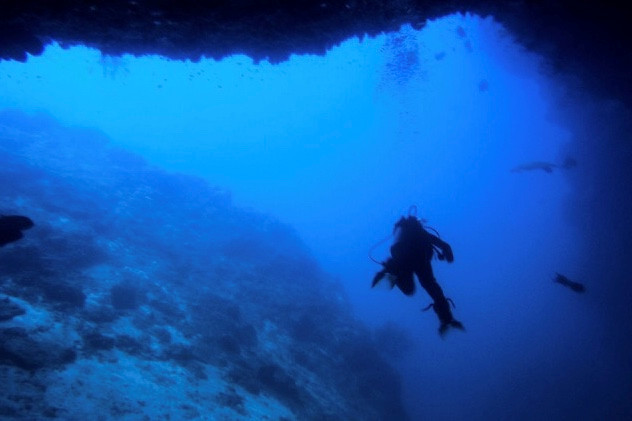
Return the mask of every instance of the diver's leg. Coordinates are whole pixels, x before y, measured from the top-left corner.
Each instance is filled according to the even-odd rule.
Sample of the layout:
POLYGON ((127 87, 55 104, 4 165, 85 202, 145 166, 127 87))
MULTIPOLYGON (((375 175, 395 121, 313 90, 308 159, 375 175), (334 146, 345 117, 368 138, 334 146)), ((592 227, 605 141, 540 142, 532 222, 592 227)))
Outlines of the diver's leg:
POLYGON ((413 273, 411 272, 406 274, 399 274, 396 279, 396 285, 405 295, 410 296, 414 294, 414 286, 413 273))
POLYGON ((416 272, 417 276, 422 287, 423 287, 433 300, 433 308, 439 319, 441 324, 439 329, 440 333, 444 333, 450 325, 462 329, 463 327, 461 323, 454 319, 451 310, 450 305, 442 290, 442 289, 435 279, 430 263, 428 262, 416 272))

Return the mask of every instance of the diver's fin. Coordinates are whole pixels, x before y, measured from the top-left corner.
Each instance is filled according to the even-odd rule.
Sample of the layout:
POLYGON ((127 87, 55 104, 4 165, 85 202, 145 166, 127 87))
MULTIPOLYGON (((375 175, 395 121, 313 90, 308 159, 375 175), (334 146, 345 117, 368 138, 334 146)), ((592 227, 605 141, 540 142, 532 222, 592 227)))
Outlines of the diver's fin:
POLYGON ((439 328, 439 335, 443 337, 450 327, 463 331, 465 331, 464 325, 459 321, 454 319, 452 320, 441 324, 439 328))
POLYGON ((371 287, 373 288, 374 287, 383 279, 386 274, 386 271, 384 270, 377 272, 373 279, 371 287))
POLYGON ((434 303, 431 303, 425 307, 420 310, 423 312, 427 311, 431 308, 433 308, 434 304, 434 303))

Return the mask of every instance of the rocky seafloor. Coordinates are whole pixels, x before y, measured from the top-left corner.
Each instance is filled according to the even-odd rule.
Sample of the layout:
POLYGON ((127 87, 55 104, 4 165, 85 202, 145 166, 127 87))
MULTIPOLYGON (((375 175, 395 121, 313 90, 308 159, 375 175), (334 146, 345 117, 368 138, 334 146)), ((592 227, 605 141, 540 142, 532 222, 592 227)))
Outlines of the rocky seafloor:
POLYGON ((382 335, 377 336, 354 318, 341 285, 321 269, 291 227, 258 212, 233 206, 230 194, 198 178, 164 172, 130 153, 114 147, 104 135, 94 130, 63 127, 50 117, 4 110, 0 115, 0 214, 24 214, 36 222, 22 240, 0 247, 0 419, 125 419, 396 420, 407 419, 401 403, 399 376, 380 352, 378 340, 389 341, 382 335))

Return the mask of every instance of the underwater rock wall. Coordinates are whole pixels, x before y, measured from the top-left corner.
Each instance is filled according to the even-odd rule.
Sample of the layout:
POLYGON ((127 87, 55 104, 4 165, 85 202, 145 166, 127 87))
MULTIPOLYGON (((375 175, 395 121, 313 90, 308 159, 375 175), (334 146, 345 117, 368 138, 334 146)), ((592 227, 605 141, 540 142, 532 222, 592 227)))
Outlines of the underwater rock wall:
POLYGON ((291 228, 264 215, 232 206, 229 194, 194 177, 166 173, 109 144, 108 139, 96 131, 63 127, 51 118, 7 111, 0 114, 0 213, 27 214, 35 223, 23 239, 0 248, 0 417, 86 419, 105 418, 152 419, 231 419, 406 420, 400 397, 400 379, 380 353, 371 332, 353 318, 341 286, 322 271, 291 228))

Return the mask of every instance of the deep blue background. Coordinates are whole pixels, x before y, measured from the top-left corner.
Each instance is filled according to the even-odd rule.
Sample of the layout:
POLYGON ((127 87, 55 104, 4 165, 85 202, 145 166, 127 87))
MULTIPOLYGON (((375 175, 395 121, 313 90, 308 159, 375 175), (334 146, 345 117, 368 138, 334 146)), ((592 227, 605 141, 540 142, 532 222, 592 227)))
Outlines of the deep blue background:
MULTIPOLYGON (((98 128, 123 147, 168 170, 198 175, 232 192, 235 203, 271 214, 294 226, 324 268, 341 279, 359 317, 374 327, 392 321, 413 337, 415 347, 392 361, 404 374, 407 407, 415 419, 505 418, 518 415, 527 418, 598 418, 607 406, 612 414, 629 411, 629 359, 621 345, 630 342, 611 322, 618 317, 608 300, 618 295, 618 283, 596 278, 599 262, 587 262, 586 206, 601 206, 586 199, 585 189, 599 189, 603 186, 585 184, 599 169, 593 143, 583 141, 587 123, 582 115, 594 115, 594 110, 577 91, 568 92, 571 82, 549 70, 543 60, 522 50, 496 22, 475 17, 449 16, 418 31, 404 27, 400 32, 363 40, 351 39, 322 56, 296 56, 276 66, 238 56, 219 61, 175 62, 155 57, 106 57, 88 48, 50 46, 41 57, 30 57, 27 63, 0 62, 0 107, 15 107, 29 112, 45 111, 65 124, 98 128), (419 312, 430 301, 422 290, 411 299, 382 285, 372 291, 368 284, 378 268, 366 255, 371 246, 390 234, 393 223, 412 205, 454 247, 455 263, 434 262, 436 278, 456 304, 455 315, 466 325, 467 333, 453 332, 443 340, 436 334, 437 322, 433 314, 419 312), (512 167, 532 161, 562 162, 569 155, 579 162, 574 169, 512 173, 512 167), (556 270, 586 285, 588 292, 581 296, 551 282, 556 270)), ((388 242, 373 252, 378 260, 386 257, 388 242)))

